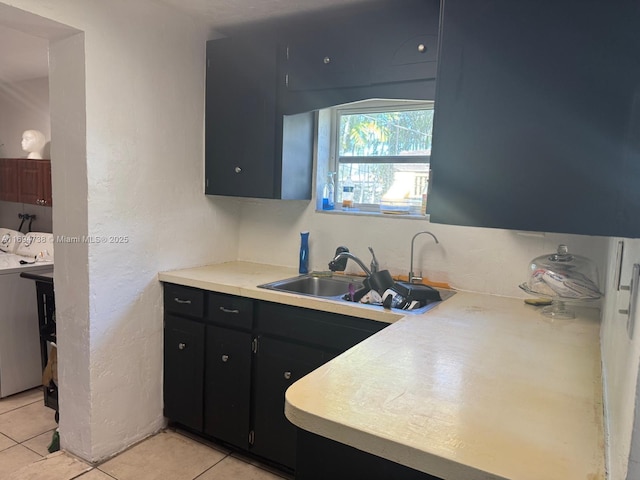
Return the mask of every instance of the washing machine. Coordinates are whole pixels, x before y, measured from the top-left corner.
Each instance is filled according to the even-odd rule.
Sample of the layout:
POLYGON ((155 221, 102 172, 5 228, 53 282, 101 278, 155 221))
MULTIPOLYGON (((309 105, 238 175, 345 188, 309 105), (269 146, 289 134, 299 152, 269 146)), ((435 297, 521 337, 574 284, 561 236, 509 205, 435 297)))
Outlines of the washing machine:
POLYGON ((38 325, 37 301, 35 283, 31 280, 19 277, 23 271, 39 272, 53 271, 53 234, 33 232, 24 235, 17 231, 0 227, 0 399, 7 396, 42 385, 42 372, 38 325))

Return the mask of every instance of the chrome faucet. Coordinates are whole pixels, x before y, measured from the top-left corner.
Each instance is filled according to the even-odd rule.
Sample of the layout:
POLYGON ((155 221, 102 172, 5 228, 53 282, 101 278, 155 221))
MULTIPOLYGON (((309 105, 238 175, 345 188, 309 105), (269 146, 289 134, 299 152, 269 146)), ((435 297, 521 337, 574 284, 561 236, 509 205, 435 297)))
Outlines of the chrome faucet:
POLYGON ((409 283, 414 283, 422 281, 422 277, 418 277, 414 276, 413 266, 414 250, 414 242, 417 236, 423 234, 427 234, 432 236, 436 244, 440 243, 439 242, 436 236, 432 233, 428 231, 423 231, 415 234, 412 239, 411 242, 410 266, 408 277, 409 283))
POLYGON ((337 254, 332 261, 329 262, 329 269, 332 271, 340 271, 339 269, 341 268, 338 263, 342 259, 350 259, 356 262, 367 275, 368 277, 371 276, 371 272, 360 259, 348 251, 344 251, 337 254))
POLYGON ((375 255, 374 251, 370 245, 368 248, 372 256, 372 259, 370 265, 371 273, 375 273, 379 271, 379 264, 375 255))

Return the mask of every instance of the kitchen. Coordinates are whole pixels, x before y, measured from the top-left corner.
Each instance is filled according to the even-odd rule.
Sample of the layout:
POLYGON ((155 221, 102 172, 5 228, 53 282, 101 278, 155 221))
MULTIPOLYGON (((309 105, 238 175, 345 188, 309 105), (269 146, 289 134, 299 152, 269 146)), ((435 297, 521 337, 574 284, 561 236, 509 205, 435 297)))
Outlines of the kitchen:
MULTIPOLYGON (((60 319, 60 381, 69 393, 61 408, 61 429, 64 447, 86 459, 99 460, 162 428, 162 307, 157 272, 234 260, 296 266, 300 230, 311 230, 311 268, 323 270, 338 244, 347 244, 353 252, 364 252, 371 243, 384 266, 399 272, 407 271, 411 235, 427 226, 417 221, 388 218, 373 219, 315 214, 315 205, 306 201, 243 200, 203 196, 204 41, 213 38, 209 26, 165 6, 152 3, 115 2, 78 10, 72 2, 35 2, 24 0, 2 5, 3 22, 26 29, 37 29, 50 40, 50 95, 53 171, 54 233, 64 235, 129 235, 128 244, 58 245, 56 251, 56 290, 60 319)), ((459 289, 498 295, 520 296, 517 285, 522 282, 529 261, 563 243, 596 261, 603 276, 610 280, 616 242, 614 238, 463 227, 435 224, 427 225, 439 238, 440 245, 418 250, 419 263, 431 279, 448 282, 459 289)), ((609 412, 613 428, 620 432, 610 436, 612 472, 626 469, 631 435, 638 357, 632 343, 624 340, 622 321, 614 312, 629 302, 621 292, 617 305, 605 305, 603 356, 612 367, 619 390, 611 387, 617 407, 609 412)), ((633 259, 635 241, 627 241, 626 250, 633 259)))

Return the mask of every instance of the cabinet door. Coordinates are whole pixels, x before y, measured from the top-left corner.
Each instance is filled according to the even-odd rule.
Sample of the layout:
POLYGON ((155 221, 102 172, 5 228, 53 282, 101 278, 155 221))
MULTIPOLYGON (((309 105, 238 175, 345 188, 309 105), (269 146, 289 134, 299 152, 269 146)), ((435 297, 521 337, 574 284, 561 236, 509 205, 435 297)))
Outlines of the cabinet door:
POLYGON ((21 159, 0 159, 0 200, 12 202, 17 202, 19 193, 18 186, 18 163, 21 159))
POLYGON ((405 0, 395 2, 391 5, 371 12, 371 18, 366 24, 370 31, 368 38, 373 55, 371 80, 372 84, 405 82, 416 80, 432 79, 436 77, 438 28, 439 28, 439 0, 405 0))
POLYGON ((204 342, 205 328, 204 324, 178 317, 167 315, 165 319, 164 340, 164 415, 173 421, 180 423, 197 431, 203 431, 203 392, 204 370, 204 342))
POLYGON ((285 68, 287 77, 286 82, 287 89, 291 91, 301 91, 331 89, 365 85, 370 84, 371 53, 367 47, 367 38, 363 26, 353 20, 349 21, 349 17, 344 17, 337 19, 315 23, 288 43, 287 48, 285 68))
POLYGON ((48 159, 42 163, 40 168, 42 177, 42 195, 40 205, 52 206, 52 191, 51 168, 51 163, 48 159))
POLYGON ((284 416, 284 398, 286 389, 294 382, 329 360, 333 356, 319 349, 281 341, 267 337, 259 337, 256 361, 254 396, 254 442, 251 449, 254 453, 291 468, 295 468, 296 428, 284 416))
POLYGON ((20 202, 32 204, 37 204, 42 197, 42 172, 38 161, 25 159, 20 165, 19 174, 19 184, 20 202))
POLYGON ((243 449, 247 449, 249 445, 248 437, 250 429, 251 361, 252 354, 251 347, 252 337, 250 333, 215 326, 207 325, 205 381, 205 433, 243 449))
POLYGON ((205 193, 218 195, 274 198, 276 130, 276 46, 258 39, 226 38, 207 42, 206 132, 205 136, 206 180, 205 193))
POLYGON ((502 0, 446 0, 443 5, 431 162, 432 176, 427 209, 432 222, 524 230, 622 236, 640 236, 638 149, 639 130, 630 128, 629 118, 640 116, 640 84, 638 10, 631 2, 581 1, 568 0, 541 8, 539 3, 502 0))
POLYGON ((51 206, 52 202, 51 197, 51 165, 49 160, 22 159, 18 165, 18 182, 19 202, 31 204, 51 206))

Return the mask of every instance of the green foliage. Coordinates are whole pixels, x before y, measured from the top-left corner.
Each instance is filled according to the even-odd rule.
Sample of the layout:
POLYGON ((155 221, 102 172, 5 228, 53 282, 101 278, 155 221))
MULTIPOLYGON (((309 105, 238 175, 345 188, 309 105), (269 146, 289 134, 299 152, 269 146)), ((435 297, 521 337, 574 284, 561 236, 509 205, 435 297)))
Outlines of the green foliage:
POLYGON ((412 111, 401 111, 342 115, 340 121, 340 142, 339 151, 341 156, 376 156, 410 154, 414 152, 425 152, 431 149, 431 135, 433 119, 433 110, 414 110, 412 111))
POLYGON ((340 197, 342 181, 347 178, 355 183, 354 199, 356 203, 378 204, 394 182, 398 171, 414 168, 424 175, 427 166, 391 163, 384 156, 430 155, 433 117, 433 109, 423 110, 368 112, 340 115, 339 157, 370 157, 366 162, 340 163, 338 175, 339 182, 338 193, 340 197), (378 161, 375 157, 383 157, 378 161))

